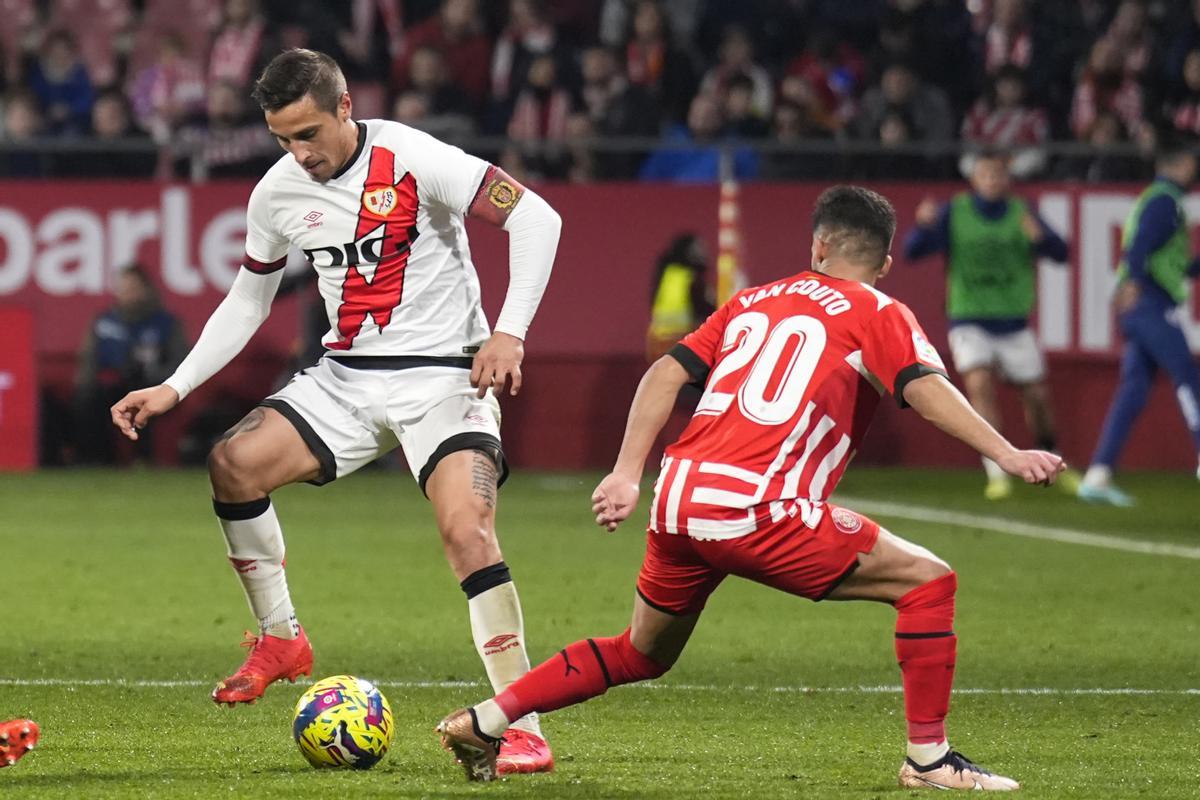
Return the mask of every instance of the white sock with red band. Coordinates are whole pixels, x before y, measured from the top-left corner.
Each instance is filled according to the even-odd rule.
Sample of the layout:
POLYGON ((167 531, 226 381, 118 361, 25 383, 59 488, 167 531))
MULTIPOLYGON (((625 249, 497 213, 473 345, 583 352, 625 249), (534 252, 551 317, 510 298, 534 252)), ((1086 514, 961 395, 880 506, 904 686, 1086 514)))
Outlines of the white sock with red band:
POLYGON ((289 593, 284 570, 284 545, 281 528, 269 497, 245 503, 224 503, 214 500, 213 505, 226 540, 228 557, 241 582, 252 612, 258 620, 263 633, 280 638, 295 639, 299 634, 299 627, 289 593))

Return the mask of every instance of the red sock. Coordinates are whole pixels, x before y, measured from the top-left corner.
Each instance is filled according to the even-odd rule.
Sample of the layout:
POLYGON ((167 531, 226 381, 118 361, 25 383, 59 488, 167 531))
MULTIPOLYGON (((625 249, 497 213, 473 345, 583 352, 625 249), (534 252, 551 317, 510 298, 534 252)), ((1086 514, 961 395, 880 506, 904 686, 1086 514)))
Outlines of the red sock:
POLYGON ((630 642, 630 631, 628 627, 619 637, 588 639, 571 644, 555 656, 535 667, 496 697, 495 701, 511 722, 533 711, 547 712, 578 703, 605 693, 610 687, 661 676, 667 669, 636 650, 630 642))
POLYGON ((937 743, 946 740, 945 725, 953 679, 957 639, 953 632, 954 598, 957 585, 956 573, 952 572, 908 592, 895 603, 898 612, 895 646, 902 674, 909 741, 918 744, 937 743))

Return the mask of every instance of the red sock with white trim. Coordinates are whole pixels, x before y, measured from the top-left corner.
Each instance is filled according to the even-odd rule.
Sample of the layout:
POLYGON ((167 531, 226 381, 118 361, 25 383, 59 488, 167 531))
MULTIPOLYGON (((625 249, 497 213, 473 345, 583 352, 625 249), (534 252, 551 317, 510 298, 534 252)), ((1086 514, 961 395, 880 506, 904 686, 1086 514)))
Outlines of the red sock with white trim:
POLYGON ((511 722, 531 712, 546 712, 582 702, 605 693, 610 687, 659 677, 668 669, 633 648, 628 627, 620 636, 579 641, 569 645, 552 658, 538 665, 494 698, 475 707, 480 728, 486 735, 499 737, 511 722))
POLYGON ((912 590, 895 602, 898 613, 895 638, 895 647, 902 674, 910 758, 918 764, 931 764, 948 751, 945 729, 955 665, 957 639, 953 631, 954 599, 957 586, 956 574, 952 572, 912 590))

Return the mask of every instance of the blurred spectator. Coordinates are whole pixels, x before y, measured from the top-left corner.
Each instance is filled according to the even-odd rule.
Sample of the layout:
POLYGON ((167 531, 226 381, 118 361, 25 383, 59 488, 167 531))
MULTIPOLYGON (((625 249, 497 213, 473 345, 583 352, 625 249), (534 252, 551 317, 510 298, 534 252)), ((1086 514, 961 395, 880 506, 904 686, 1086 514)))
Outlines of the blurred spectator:
POLYGON ((1168 101, 1166 109, 1166 115, 1172 126, 1178 131, 1194 135, 1200 134, 1200 48, 1187 53, 1182 68, 1182 89, 1176 91, 1168 101))
POLYGON ((245 91, 261 72, 266 63, 280 48, 269 28, 256 0, 225 0, 223 7, 223 21, 214 38, 209 54, 207 81, 209 86, 224 83, 245 91))
POLYGON ((176 128, 187 118, 203 112, 205 105, 205 93, 204 73, 197 61, 186 54, 184 38, 173 32, 164 35, 160 43, 158 59, 135 75, 131 85, 130 97, 138 123, 151 134, 156 142, 167 143, 176 128))
POLYGON ((92 104, 95 96, 92 85, 73 36, 66 31, 58 30, 47 34, 42 44, 39 57, 30 65, 27 82, 29 87, 39 99, 45 115, 47 132, 55 134, 81 134, 87 131, 92 104))
MULTIPOLYGON (((705 0, 659 0, 658 4, 666 18, 674 39, 673 43, 682 46, 690 45, 694 40, 697 24, 705 5, 705 0)), ((626 40, 633 16, 639 4, 636 0, 603 0, 599 18, 599 39, 609 46, 620 47, 626 40)))
POLYGON ((768 124, 758 113, 754 104, 756 88, 752 79, 745 75, 735 75, 726 81, 722 99, 725 122, 725 133, 730 136, 740 138, 760 139, 768 134, 768 124))
POLYGON ((591 183, 603 174, 604 178, 611 180, 620 177, 630 177, 624 174, 620 175, 600 172, 608 167, 611 161, 599 159, 589 146, 587 141, 596 134, 590 117, 581 111, 570 115, 567 120, 565 145, 567 165, 564 178, 573 183, 591 183))
POLYGON ((749 79, 751 88, 751 111, 760 119, 765 119, 769 116, 773 98, 773 84, 769 75, 763 67, 755 62, 753 42, 745 29, 738 26, 732 26, 724 31, 719 51, 719 61, 703 76, 699 91, 718 95, 723 94, 730 83, 735 80, 749 79))
POLYGON ((1191 51, 1200 48, 1200 0, 1191 0, 1185 14, 1181 14, 1165 31, 1175 31, 1170 37, 1163 63, 1162 75, 1173 88, 1178 89, 1184 80, 1184 62, 1191 51))
POLYGON ((91 119, 91 135, 100 143, 112 143, 115 149, 102 153, 92 152, 62 155, 58 160, 61 173, 75 177, 148 178, 154 175, 157 162, 157 152, 148 135, 134 124, 128 99, 118 89, 108 89, 99 93, 92 108, 91 119))
POLYGON ((912 141, 944 141, 953 137, 953 119, 945 93, 938 88, 923 82, 905 62, 895 62, 884 68, 879 86, 870 89, 864 96, 853 125, 859 138, 877 139, 886 117, 899 114, 907 120, 912 141))
MULTIPOLYGON (((984 149, 1002 149, 1011 155, 1009 170, 1014 178, 1027 179, 1040 173, 1046 166, 1046 154, 1043 147, 1049 136, 1049 128, 1045 113, 1040 109, 1028 107, 1025 103, 1026 87, 1023 73, 1017 66, 1007 65, 998 69, 992 79, 986 95, 978 101, 963 121, 961 133, 962 143, 984 149)), ((965 177, 971 175, 974 156, 966 152, 960 160, 960 170, 965 177)))
POLYGON ((535 176, 557 178, 565 176, 567 160, 560 144, 566 136, 568 119, 573 109, 573 100, 570 92, 559 80, 559 67, 552 55, 546 54, 537 57, 529 67, 526 85, 516 97, 506 133, 522 154, 527 170, 535 176))
POLYGON ((342 18, 346 23, 338 31, 337 35, 341 56, 337 61, 350 80, 381 81, 386 78, 389 64, 401 54, 403 38, 403 12, 400 0, 354 0, 347 3, 328 3, 335 9, 342 9, 342 18), (349 13, 346 20, 346 9, 349 13))
POLYGON ((646 344, 646 360, 651 363, 666 353, 685 335, 693 330, 715 310, 714 293, 707 280, 709 255, 703 241, 694 233, 688 232, 677 235, 659 256, 655 269, 655 278, 651 295, 651 320, 647 331, 646 344))
POLYGON ((1025 0, 994 0, 990 19, 983 36, 983 59, 985 72, 990 75, 1007 66, 1013 66, 1026 71, 1033 62, 1034 40, 1033 28, 1028 17, 1025 0))
POLYGON ((1060 178, 1081 179, 1090 183, 1098 183, 1141 180, 1146 177, 1149 163, 1139 156, 1116 151, 1121 145, 1128 145, 1130 141, 1122 121, 1115 113, 1105 111, 1098 114, 1092 123, 1085 140, 1096 151, 1098 155, 1076 156, 1062 159, 1057 171, 1060 178))
MULTIPOLYGON (((656 136, 661 132, 657 106, 649 92, 638 86, 631 86, 621 71, 620 55, 616 50, 602 45, 595 45, 584 49, 581 60, 582 85, 579 94, 582 110, 589 122, 588 127, 592 135, 609 136, 656 136)), ((629 178, 634 176, 641 159, 637 154, 622 152, 603 152, 593 156, 593 168, 596 174, 607 179, 629 178)), ((577 132, 584 126, 580 123, 575 126, 577 132)))
POLYGON ((15 178, 39 177, 43 171, 42 160, 37 153, 22 150, 13 146, 34 141, 44 128, 44 120, 37 96, 28 90, 16 89, 8 93, 3 99, 3 129, 0 141, 7 147, 0 151, 0 175, 15 178))
POLYGON ((758 159, 755 151, 742 147, 734 147, 728 140, 721 137, 724 121, 718 100, 707 93, 700 93, 692 101, 686 126, 675 126, 662 146, 648 157, 640 172, 640 177, 645 180, 662 180, 686 182, 713 182, 722 179, 722 158, 728 156, 733 177, 743 180, 756 178, 758 170, 758 159))
MULTIPOLYGON (((810 38, 807 48, 789 64, 785 81, 793 76, 803 79, 824 117, 835 122, 835 127, 840 128, 854 116, 857 95, 865 77, 866 63, 862 55, 850 44, 840 40, 831 30, 817 30, 810 38)), ((807 102, 802 102, 813 111, 817 110, 807 102)))
POLYGON ((634 7, 630 30, 624 45, 627 76, 632 84, 650 91, 670 122, 680 122, 689 114, 690 103, 696 92, 696 69, 689 50, 677 46, 672 42, 670 29, 659 5, 652 0, 639 0, 634 7))
POLYGON ((889 107, 883 115, 876 130, 872 132, 872 138, 882 146, 882 153, 856 159, 854 169, 856 174, 864 178, 890 180, 905 180, 938 177, 940 172, 938 165, 914 150, 912 146, 916 143, 913 120, 907 109, 899 107, 889 107))
POLYGON ((1094 121, 1102 111, 1110 111, 1119 117, 1127 130, 1134 130, 1142 123, 1143 105, 1141 88, 1135 79, 1123 70, 1122 56, 1110 38, 1101 38, 1091 48, 1086 67, 1076 87, 1071 109, 1070 128, 1075 137, 1081 139, 1087 138, 1094 121))
MULTIPOLYGON (((111 423, 109 408, 129 391, 145 386, 158 384, 171 374, 188 350, 179 320, 161 306, 156 289, 142 268, 135 264, 122 270, 115 280, 112 307, 95 318, 84 341, 78 360, 75 402, 78 459, 84 463, 114 463, 116 430, 111 423)), ((134 445, 140 457, 149 458, 152 452, 147 428, 134 445)))
POLYGON ((466 94, 477 111, 482 109, 488 97, 492 51, 490 42, 483 29, 477 0, 443 0, 439 13, 413 26, 406 34, 404 51, 393 63, 391 76, 393 88, 403 90, 410 86, 409 72, 413 55, 422 47, 433 47, 443 53, 450 80, 466 94))
MULTIPOLYGON (((766 180, 799 180, 831 177, 837 170, 836 161, 823 154, 789 152, 782 149, 772 149, 762 155, 761 176, 766 180)), ((828 131, 815 122, 805 107, 785 99, 776 104, 770 129, 770 137, 773 143, 782 147, 795 146, 814 139, 829 139, 828 131)), ((794 76, 798 80, 804 80, 794 76)))
POLYGON ((221 81, 210 87, 204 114, 195 115, 181 127, 175 141, 179 153, 184 155, 199 154, 207 165, 208 177, 225 177, 257 175, 270 166, 279 156, 279 150, 259 115, 251 111, 243 90, 229 82, 221 81))
POLYGON ((1151 59, 1154 42, 1152 33, 1148 25, 1146 6, 1142 0, 1124 0, 1119 5, 1105 36, 1111 43, 1120 60, 1122 70, 1129 76, 1136 77, 1145 71, 1151 59))
MULTIPOLYGON (((542 0, 510 0, 508 21, 494 48, 491 73, 491 90, 497 121, 501 118, 507 120, 517 98, 529 78, 533 63, 544 56, 555 56, 559 44, 557 33, 547 14, 542 0)), ((557 68, 551 58, 551 66, 557 68)))
POLYGON ((835 114, 828 112, 807 78, 797 74, 784 76, 779 88, 779 102, 790 103, 802 109, 804 117, 803 122, 806 138, 828 138, 840 132, 845 121, 835 114))
POLYGON ((447 68, 443 52, 433 46, 422 46, 411 53, 408 91, 421 96, 425 104, 428 124, 439 130, 465 135, 474 132, 475 124, 472 115, 472 102, 459 86, 453 83, 447 68))

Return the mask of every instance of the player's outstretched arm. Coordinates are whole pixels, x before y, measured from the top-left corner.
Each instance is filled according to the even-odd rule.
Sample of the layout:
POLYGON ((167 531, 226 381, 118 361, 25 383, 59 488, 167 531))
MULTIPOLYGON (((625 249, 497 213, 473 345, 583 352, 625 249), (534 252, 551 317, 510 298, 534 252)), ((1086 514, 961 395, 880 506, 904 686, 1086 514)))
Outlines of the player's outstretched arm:
POLYGON ((1049 452, 1034 450, 1019 450, 1012 445, 971 407, 965 397, 945 378, 939 374, 928 374, 907 383, 902 390, 904 400, 924 418, 942 430, 967 444, 983 455, 993 460, 1008 473, 1029 483, 1049 485, 1066 466, 1061 457, 1049 452))
POLYGON ((129 393, 110 409, 113 423, 127 438, 138 439, 137 431, 153 418, 173 408, 194 389, 222 368, 239 353, 269 314, 271 303, 282 277, 279 271, 264 275, 254 273, 242 267, 228 294, 210 316, 196 344, 174 373, 162 384, 129 393))
POLYGON ((692 378, 675 357, 668 355, 660 358, 648 369, 639 384, 630 410, 620 451, 612 472, 601 481, 592 496, 592 507, 597 524, 611 532, 635 510, 640 493, 640 484, 646 459, 658 435, 673 409, 679 390, 692 378))

